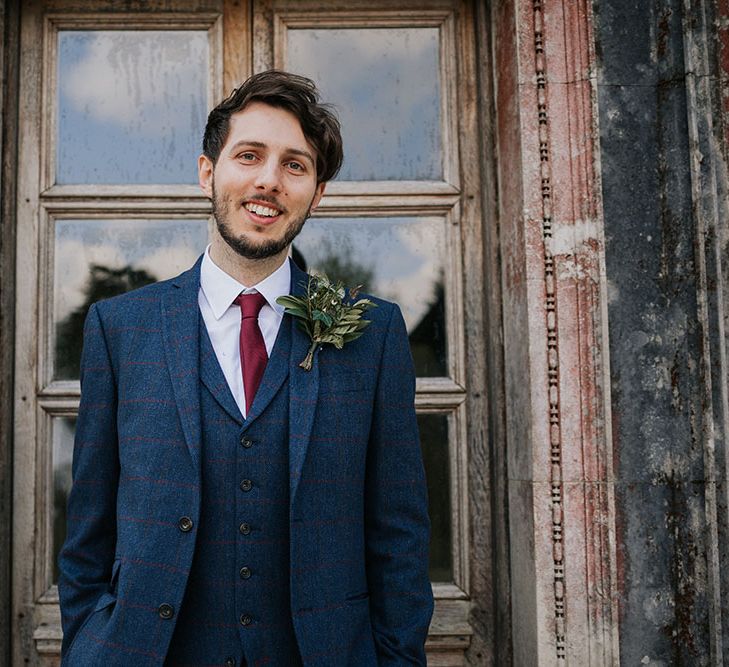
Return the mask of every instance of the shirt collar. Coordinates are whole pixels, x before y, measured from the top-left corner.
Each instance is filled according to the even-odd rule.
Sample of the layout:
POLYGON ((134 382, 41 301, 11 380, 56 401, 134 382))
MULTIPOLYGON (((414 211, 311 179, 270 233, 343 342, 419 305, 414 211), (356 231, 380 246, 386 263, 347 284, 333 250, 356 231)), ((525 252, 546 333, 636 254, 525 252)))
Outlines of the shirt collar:
POLYGON ((249 288, 244 286, 216 265, 209 255, 209 244, 205 251, 200 271, 200 286, 210 306, 216 320, 220 319, 241 292, 247 293, 257 291, 263 295, 268 305, 282 318, 284 311, 284 307, 275 302, 278 297, 289 294, 291 279, 291 268, 288 259, 277 269, 263 280, 249 288))

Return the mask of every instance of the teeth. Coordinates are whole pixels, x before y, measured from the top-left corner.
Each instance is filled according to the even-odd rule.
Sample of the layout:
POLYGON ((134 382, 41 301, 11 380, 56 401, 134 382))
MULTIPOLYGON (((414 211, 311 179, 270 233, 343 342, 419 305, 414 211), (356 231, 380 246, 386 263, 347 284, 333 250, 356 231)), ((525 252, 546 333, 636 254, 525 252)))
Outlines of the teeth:
POLYGON ((280 212, 279 210, 253 203, 247 203, 245 206, 246 209, 252 212, 262 216, 272 217, 277 216, 280 212))

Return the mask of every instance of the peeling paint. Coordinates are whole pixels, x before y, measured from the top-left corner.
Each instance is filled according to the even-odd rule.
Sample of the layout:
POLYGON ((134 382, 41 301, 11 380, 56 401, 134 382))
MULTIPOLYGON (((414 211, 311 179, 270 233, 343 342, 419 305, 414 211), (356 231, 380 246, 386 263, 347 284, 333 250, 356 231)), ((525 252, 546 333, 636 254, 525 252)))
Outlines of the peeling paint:
POLYGON ((552 228, 552 236, 550 248, 553 255, 573 255, 584 251, 586 247, 594 247, 598 242, 600 229, 596 220, 591 219, 589 220, 577 220, 568 224, 554 224, 552 228))

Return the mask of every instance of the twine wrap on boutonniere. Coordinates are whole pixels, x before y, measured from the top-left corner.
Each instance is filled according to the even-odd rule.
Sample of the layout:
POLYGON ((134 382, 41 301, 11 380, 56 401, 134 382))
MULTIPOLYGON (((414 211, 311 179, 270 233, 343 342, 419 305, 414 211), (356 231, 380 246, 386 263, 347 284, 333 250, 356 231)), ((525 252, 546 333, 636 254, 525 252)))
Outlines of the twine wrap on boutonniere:
POLYGON ((285 312, 298 319, 298 325, 312 340, 306 356, 299 366, 307 371, 311 370, 315 351, 321 345, 327 343, 334 345, 338 349, 342 349, 345 344, 360 337, 371 321, 362 319, 363 313, 377 305, 367 299, 357 299, 361 285, 349 290, 348 298, 345 302, 346 291, 341 282, 333 283, 324 275, 309 275, 305 294, 300 297, 289 295, 279 297, 276 301, 285 308, 285 312))

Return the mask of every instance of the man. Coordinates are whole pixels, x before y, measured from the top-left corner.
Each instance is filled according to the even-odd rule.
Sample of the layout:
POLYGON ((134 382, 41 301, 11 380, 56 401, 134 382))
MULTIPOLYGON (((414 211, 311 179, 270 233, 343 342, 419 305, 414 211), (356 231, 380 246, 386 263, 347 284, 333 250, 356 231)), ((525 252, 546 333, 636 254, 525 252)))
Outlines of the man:
POLYGON ((433 607, 427 566, 429 528, 423 471, 414 412, 414 377, 404 322, 397 306, 380 300, 365 316, 372 324, 341 350, 326 344, 315 351, 311 371, 299 367, 312 342, 275 300, 281 295, 305 293, 307 276, 287 259, 288 248, 342 164, 340 128, 309 79, 271 70, 252 77, 209 114, 198 170, 202 189, 212 200, 216 226, 210 246, 193 268, 177 277, 91 306, 86 322, 67 539, 59 559, 64 665, 425 665, 424 643, 433 607))

